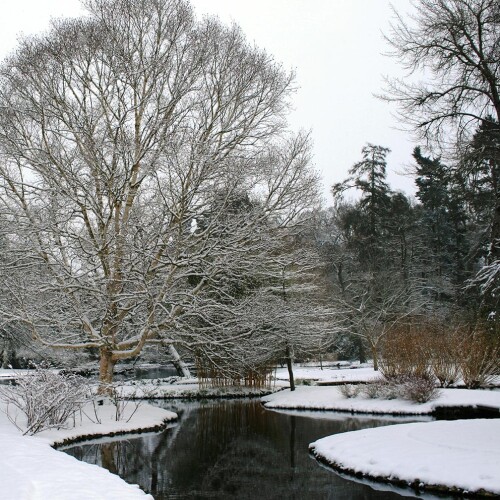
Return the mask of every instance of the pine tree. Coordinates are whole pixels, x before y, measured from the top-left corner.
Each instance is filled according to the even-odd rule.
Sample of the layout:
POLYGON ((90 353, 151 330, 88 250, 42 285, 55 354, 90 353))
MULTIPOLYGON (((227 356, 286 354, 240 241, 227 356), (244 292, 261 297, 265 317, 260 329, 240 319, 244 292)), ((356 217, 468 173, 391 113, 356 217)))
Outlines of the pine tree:
POLYGON ((363 159, 353 165, 349 172, 349 177, 341 183, 335 184, 332 188, 333 195, 336 200, 340 200, 344 192, 351 188, 355 188, 361 192, 361 198, 354 208, 344 213, 345 218, 343 224, 346 231, 354 236, 354 244, 357 248, 360 262, 372 268, 383 266, 383 241, 385 236, 384 221, 390 209, 391 191, 386 180, 387 174, 387 168, 386 157, 390 150, 382 146, 367 144, 362 150, 363 159))

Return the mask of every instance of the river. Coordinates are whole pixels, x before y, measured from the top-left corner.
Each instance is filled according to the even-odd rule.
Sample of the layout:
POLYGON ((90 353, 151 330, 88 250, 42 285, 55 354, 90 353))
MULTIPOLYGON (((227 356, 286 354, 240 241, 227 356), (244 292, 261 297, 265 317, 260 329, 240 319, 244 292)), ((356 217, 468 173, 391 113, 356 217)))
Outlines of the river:
POLYGON ((102 466, 119 475, 128 482, 138 484, 157 500, 172 499, 294 499, 298 500, 315 499, 389 499, 401 498, 401 494, 413 496, 411 491, 378 491, 369 486, 342 477, 318 464, 308 453, 308 443, 331 434, 402 422, 393 418, 372 418, 323 412, 305 413, 301 412, 281 413, 267 410, 256 400, 221 400, 201 402, 157 401, 157 405, 177 412, 180 420, 160 434, 144 434, 79 444, 63 450, 83 461, 102 466))

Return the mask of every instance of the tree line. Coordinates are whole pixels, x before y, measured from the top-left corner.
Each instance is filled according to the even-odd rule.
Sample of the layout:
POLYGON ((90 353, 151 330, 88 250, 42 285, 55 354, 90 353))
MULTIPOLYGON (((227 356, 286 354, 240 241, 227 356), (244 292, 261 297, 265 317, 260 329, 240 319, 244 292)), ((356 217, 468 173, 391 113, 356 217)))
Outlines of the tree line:
POLYGON ((418 134, 422 147, 414 149, 417 201, 390 189, 386 177, 388 148, 368 143, 346 180, 333 185, 334 207, 320 209, 318 175, 312 165, 312 146, 308 132, 290 132, 286 120, 294 87, 294 75, 247 41, 238 26, 227 27, 216 18, 197 19, 187 0, 88 0, 86 18, 54 20, 48 34, 24 38, 0 67, 0 253, 0 314, 3 339, 19 330, 39 344, 64 351, 81 351, 98 357, 102 383, 111 382, 116 362, 135 358, 150 347, 172 357, 184 371, 179 352, 197 360, 198 368, 214 377, 259 379, 279 359, 322 352, 333 342, 338 350, 377 359, 381 343, 395 323, 431 313, 445 319, 458 314, 472 324, 482 322, 497 330, 500 269, 500 195, 499 3, 491 0, 417 0, 412 19, 396 13, 388 41, 405 67, 426 70, 424 83, 390 80, 383 98, 398 104, 402 121, 418 134), (360 194, 356 202, 345 197, 354 188, 360 194))

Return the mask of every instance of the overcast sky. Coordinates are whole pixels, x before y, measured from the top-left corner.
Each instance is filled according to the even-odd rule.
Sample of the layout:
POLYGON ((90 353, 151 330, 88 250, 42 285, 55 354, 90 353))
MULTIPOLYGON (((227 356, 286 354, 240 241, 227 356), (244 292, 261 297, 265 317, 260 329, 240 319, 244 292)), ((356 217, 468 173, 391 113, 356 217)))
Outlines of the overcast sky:
MULTIPOLYGON (((392 59, 381 55, 388 50, 381 33, 386 32, 391 17, 390 0, 191 0, 200 15, 215 14, 227 23, 234 22, 240 25, 250 41, 265 49, 288 69, 295 69, 299 89, 294 98, 290 122, 292 129, 311 129, 314 146, 314 163, 322 175, 326 202, 330 203, 329 187, 335 182, 343 180, 352 164, 361 159, 361 148, 368 142, 388 147, 393 151, 388 157, 391 187, 413 193, 413 180, 397 174, 410 162, 413 146, 407 133, 397 131, 398 124, 390 113, 395 110, 392 106, 375 98, 373 94, 382 91, 384 75, 401 75, 401 70, 392 59)), ((41 32, 47 28, 51 17, 75 16, 82 13, 79 0, 12 0, 3 4, 0 22, 0 58, 16 47, 17 35, 41 32)), ((397 9, 408 10, 409 0, 397 0, 397 9)))

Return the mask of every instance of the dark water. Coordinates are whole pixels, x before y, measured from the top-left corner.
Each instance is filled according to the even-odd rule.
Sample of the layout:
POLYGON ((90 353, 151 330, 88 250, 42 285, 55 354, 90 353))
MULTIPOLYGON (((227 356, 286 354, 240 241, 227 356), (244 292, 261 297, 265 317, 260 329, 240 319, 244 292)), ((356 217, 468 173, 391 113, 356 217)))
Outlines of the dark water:
MULTIPOLYGON (((393 499, 402 497, 393 491, 376 491, 369 486, 346 479, 319 465, 308 453, 308 444, 327 435, 370 427, 397 423, 397 420, 374 419, 322 413, 306 414, 297 413, 286 414, 265 410, 258 401, 235 400, 200 403, 178 403, 160 402, 161 406, 179 412, 179 422, 162 433, 111 441, 107 440, 68 448, 66 452, 86 462, 98 464, 119 475, 128 482, 138 484, 157 500, 171 499, 307 499, 393 499)), ((402 493, 413 497, 411 489, 402 493)))
POLYGON ((116 381, 126 380, 147 379, 163 378, 174 376, 178 376, 176 369, 172 366, 144 367, 139 366, 127 371, 123 373, 118 373, 113 376, 116 381))

